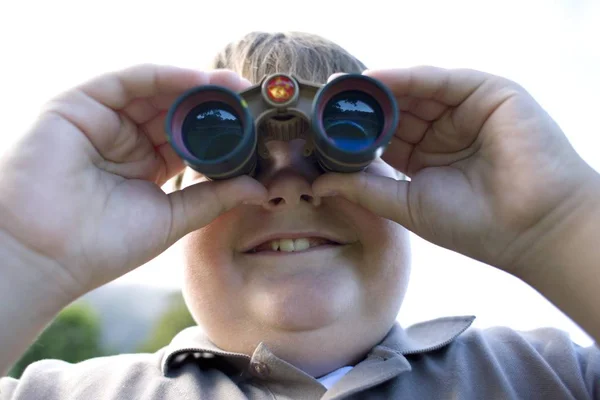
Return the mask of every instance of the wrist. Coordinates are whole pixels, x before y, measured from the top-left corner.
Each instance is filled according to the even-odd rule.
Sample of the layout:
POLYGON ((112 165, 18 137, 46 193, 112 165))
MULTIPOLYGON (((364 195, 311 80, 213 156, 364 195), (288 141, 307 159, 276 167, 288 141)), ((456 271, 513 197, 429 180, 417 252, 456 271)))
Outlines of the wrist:
POLYGON ((60 280, 55 277, 53 272, 61 269, 48 260, 32 251, 25 250, 21 244, 5 232, 0 229, 0 277, 0 322, 0 342, 2 346, 0 353, 0 376, 4 376, 10 367, 25 351, 42 331, 62 309, 75 299, 66 289, 57 284, 60 280))
POLYGON ((531 245, 515 263, 513 270, 518 277, 526 281, 534 279, 539 275, 558 272, 557 269, 568 268, 570 264, 588 256, 589 252, 600 246, 597 242, 600 237, 600 175, 593 170, 582 182, 580 188, 567 198, 550 213, 535 231, 536 239, 531 241, 531 245))
POLYGON ((600 342, 600 316, 596 310, 600 300, 600 292, 597 288, 600 284, 600 242, 600 176, 596 173, 586 186, 563 205, 555 210, 555 215, 548 218, 551 223, 547 230, 520 261, 515 275, 531 286, 583 328, 590 335, 600 342))
POLYGON ((75 285, 68 283, 73 281, 60 267, 57 262, 28 249, 7 233, 0 229, 0 258, 2 262, 0 266, 0 274, 3 278, 0 284, 0 298, 4 299, 3 304, 10 304, 22 311, 27 306, 28 313, 32 312, 42 317, 52 317, 59 311, 78 297, 73 289, 75 285))

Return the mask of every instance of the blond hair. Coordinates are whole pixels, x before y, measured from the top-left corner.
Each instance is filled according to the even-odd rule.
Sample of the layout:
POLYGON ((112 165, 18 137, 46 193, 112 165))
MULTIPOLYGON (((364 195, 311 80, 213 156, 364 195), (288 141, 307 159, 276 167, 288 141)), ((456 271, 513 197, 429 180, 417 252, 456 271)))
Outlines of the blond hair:
POLYGON ((213 67, 218 69, 222 68, 231 69, 256 84, 265 76, 276 73, 282 73, 291 74, 301 79, 317 83, 325 83, 332 74, 337 72, 354 73, 361 73, 367 68, 364 64, 339 45, 320 36, 313 34, 298 32, 279 33, 251 32, 238 41, 228 44, 222 52, 216 56, 213 62, 213 67))
MULTIPOLYGON (((307 81, 324 84, 332 74, 339 72, 348 73, 361 73, 367 68, 364 64, 339 45, 329 40, 314 34, 298 32, 275 33, 263 32, 250 32, 237 41, 230 43, 214 58, 211 67, 213 69, 230 69, 247 79, 253 84, 257 84, 265 76, 276 73, 283 73, 290 74, 307 81)), ((174 188, 180 188, 183 172, 174 178, 174 188)))

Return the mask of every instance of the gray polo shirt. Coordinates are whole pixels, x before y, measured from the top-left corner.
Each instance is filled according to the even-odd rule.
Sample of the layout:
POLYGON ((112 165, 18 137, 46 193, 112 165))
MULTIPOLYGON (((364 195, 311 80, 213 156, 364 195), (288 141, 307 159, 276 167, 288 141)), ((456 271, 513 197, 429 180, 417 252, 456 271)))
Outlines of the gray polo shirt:
POLYGON ((503 327, 481 330, 470 327, 475 317, 450 317, 417 324, 405 329, 396 323, 382 341, 371 350, 365 359, 356 365, 328 390, 318 380, 279 358, 263 343, 259 344, 251 356, 220 350, 204 336, 199 328, 188 328, 176 336, 170 345, 153 354, 131 354, 97 358, 74 364, 53 360, 40 361, 28 367, 19 381, 8 377, 0 379, 0 400, 42 399, 46 400, 71 399, 170 399, 181 400, 222 399, 404 399, 600 399, 600 353, 597 347, 582 348, 573 343, 565 332, 549 328, 526 332, 519 332, 503 327))

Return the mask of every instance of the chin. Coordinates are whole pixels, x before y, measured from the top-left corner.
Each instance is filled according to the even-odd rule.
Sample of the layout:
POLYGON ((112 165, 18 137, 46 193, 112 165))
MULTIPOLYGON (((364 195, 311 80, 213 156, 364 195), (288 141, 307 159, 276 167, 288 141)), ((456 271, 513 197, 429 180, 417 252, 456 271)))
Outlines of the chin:
POLYGON ((356 305, 361 303, 360 286, 355 280, 353 274, 346 272, 339 273, 339 269, 337 273, 325 272, 319 275, 312 273, 299 273, 269 282, 261 282, 261 288, 253 288, 249 292, 248 311, 260 324, 287 331, 295 331, 316 330, 332 324, 362 308, 356 305))

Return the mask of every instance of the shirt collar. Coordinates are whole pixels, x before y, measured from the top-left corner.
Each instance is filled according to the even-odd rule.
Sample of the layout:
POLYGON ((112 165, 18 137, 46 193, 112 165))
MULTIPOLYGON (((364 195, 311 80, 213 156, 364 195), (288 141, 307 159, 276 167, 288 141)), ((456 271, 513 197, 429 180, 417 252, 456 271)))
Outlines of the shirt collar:
MULTIPOLYGON (((403 355, 424 353, 439 349, 449 344, 462 333, 468 329, 475 320, 475 316, 455 316, 453 317, 445 317, 423 322, 404 328, 397 321, 392 327, 384 339, 371 350, 368 356, 376 356, 382 354, 389 356, 390 354, 403 355)), ((252 357, 245 354, 230 352, 219 348, 209 340, 200 327, 191 327, 185 329, 175 336, 171 342, 165 349, 161 363, 162 372, 166 375, 171 367, 182 364, 192 359, 200 363, 204 360, 210 360, 216 357, 222 357, 236 365, 243 365, 249 363, 252 357)), ((261 341, 258 347, 265 346, 261 341)))

